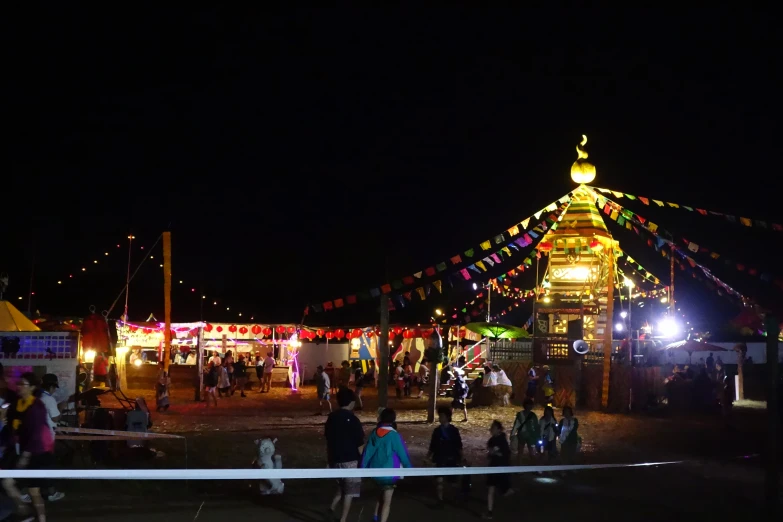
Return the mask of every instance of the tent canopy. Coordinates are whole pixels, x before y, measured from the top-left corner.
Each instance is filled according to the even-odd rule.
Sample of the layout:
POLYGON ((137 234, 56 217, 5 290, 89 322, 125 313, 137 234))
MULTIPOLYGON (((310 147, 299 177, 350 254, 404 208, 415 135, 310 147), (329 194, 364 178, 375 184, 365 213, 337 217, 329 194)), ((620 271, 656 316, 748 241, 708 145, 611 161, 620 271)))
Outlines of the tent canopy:
POLYGON ((476 323, 469 323, 466 325, 466 329, 479 334, 483 336, 498 339, 518 339, 530 337, 525 329, 516 326, 493 323, 478 322, 476 323))
POLYGON ((36 332, 41 330, 14 306, 8 301, 4 300, 0 302, 0 332, 36 332))

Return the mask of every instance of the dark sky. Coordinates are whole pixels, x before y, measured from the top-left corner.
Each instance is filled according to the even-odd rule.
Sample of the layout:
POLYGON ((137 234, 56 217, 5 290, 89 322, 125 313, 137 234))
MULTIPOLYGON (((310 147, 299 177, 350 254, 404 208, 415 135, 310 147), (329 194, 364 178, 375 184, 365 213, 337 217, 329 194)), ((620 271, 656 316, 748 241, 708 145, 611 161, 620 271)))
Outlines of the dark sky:
MULTIPOLYGON (((408 275, 477 245, 572 189, 569 171, 581 133, 587 133, 598 186, 781 223, 776 87, 779 42, 768 16, 716 11, 663 17, 647 11, 594 11, 591 16, 551 11, 305 11, 260 15, 215 11, 100 12, 60 9, 20 15, 9 24, 10 60, 5 63, 6 148, 2 204, 6 218, 0 255, 0 271, 10 273, 9 297, 25 309, 31 262, 35 259, 33 308, 47 313, 84 315, 89 304, 107 310, 124 285, 128 233, 136 235, 133 267, 165 228, 173 231, 174 320, 198 319, 204 294, 204 319, 234 321, 239 311, 257 321, 297 321, 306 303, 328 301, 408 275)), ((773 273, 778 270, 782 233, 749 230, 721 219, 636 206, 671 231, 773 273)), ((162 318, 162 274, 159 245, 130 285, 130 318, 142 320, 151 312, 162 318)), ((663 278, 669 266, 632 235, 616 231, 625 249, 663 278)), ((691 306, 722 316, 733 311, 711 304, 718 297, 687 281, 680 296, 691 306)), ((405 319, 426 320, 432 309, 464 297, 464 285, 408 310, 405 319)), ((374 321, 375 306, 368 305, 308 319, 313 322, 374 321)), ((765 295, 771 286, 718 265, 716 272, 744 291, 765 295)))

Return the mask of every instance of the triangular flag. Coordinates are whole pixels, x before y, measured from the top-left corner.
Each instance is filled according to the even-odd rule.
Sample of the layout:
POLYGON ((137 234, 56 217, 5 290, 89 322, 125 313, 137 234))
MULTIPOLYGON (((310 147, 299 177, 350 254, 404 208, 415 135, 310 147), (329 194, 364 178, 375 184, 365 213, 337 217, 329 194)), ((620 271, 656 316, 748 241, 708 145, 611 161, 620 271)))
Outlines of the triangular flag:
POLYGON ((508 230, 509 235, 512 237, 520 233, 519 232, 518 226, 515 225, 509 229, 508 230))
POLYGON ((545 208, 546 211, 552 212, 556 210, 557 208, 557 206, 555 202, 552 203, 546 207, 545 208))
POLYGON ((509 248, 505 246, 501 248, 506 254, 510 256, 511 254, 511 252, 509 248))
POLYGON ((538 220, 540 217, 544 210, 544 209, 541 210, 535 213, 534 214, 535 219, 538 220))
POLYGON ((615 191, 611 191, 614 196, 619 199, 620 197, 621 199, 624 195, 623 193, 615 191))
POLYGON ((505 239, 502 233, 494 237, 495 244, 500 244, 504 242, 505 240, 505 239))
POLYGON ((387 294, 391 292, 392 289, 390 284, 385 284, 381 286, 381 291, 383 294, 387 294))
POLYGON ((494 261, 488 257, 486 257, 482 260, 487 263, 491 266, 494 266, 494 261))
POLYGON ((420 279, 422 277, 422 273, 421 271, 413 274, 415 278, 420 279))
POLYGON ((477 266, 482 270, 485 271, 487 271, 487 269, 483 262, 482 261, 478 261, 474 264, 477 266))
POLYGON ((442 272, 446 270, 447 266, 445 262, 441 262, 436 265, 436 268, 438 272, 442 272))
POLYGON ((530 219, 529 217, 528 217, 520 223, 523 229, 527 229, 530 219))
POLYGON ((740 217, 740 220, 741 224, 747 227, 751 227, 752 225, 751 219, 743 217, 740 217))
POLYGON ((656 200, 653 199, 653 202, 660 207, 663 207, 664 205, 664 203, 662 201, 656 200))
POLYGON ((471 279, 470 275, 468 271, 468 270, 463 268, 460 271, 461 274, 466 281, 471 279))
POLYGON ((456 256, 451 257, 450 261, 455 265, 462 263, 460 262, 462 261, 460 256, 458 255, 454 255, 456 256))
POLYGON ((464 252, 464 254, 468 257, 473 257, 474 253, 474 249, 470 249, 464 252))
POLYGON ((480 246, 483 250, 489 250, 491 247, 491 242, 488 240, 481 243, 480 246))
POLYGON ((342 308, 344 305, 344 301, 341 297, 340 299, 336 299, 334 300, 334 304, 336 308, 342 308))
POLYGON ((423 287, 420 287, 416 288, 416 291, 419 295, 421 300, 425 300, 425 293, 423 287))
POLYGON ((441 288, 442 286, 442 282, 439 280, 437 280, 432 283, 433 285, 438 291, 440 293, 442 292, 441 288))
POLYGON ((641 197, 641 196, 637 198, 644 204, 649 206, 649 199, 645 197, 641 197))

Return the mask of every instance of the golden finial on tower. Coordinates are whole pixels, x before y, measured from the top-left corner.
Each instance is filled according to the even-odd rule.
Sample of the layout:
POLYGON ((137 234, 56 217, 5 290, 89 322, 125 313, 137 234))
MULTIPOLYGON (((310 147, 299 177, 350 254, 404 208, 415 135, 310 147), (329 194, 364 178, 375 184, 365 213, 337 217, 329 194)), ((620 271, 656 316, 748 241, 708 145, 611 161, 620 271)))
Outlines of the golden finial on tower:
POLYGON ((576 147, 578 158, 573 164, 571 168, 571 177, 574 182, 580 184, 587 184, 592 182, 596 176, 596 167, 587 161, 588 154, 585 148, 587 141, 587 136, 583 134, 581 143, 576 147))

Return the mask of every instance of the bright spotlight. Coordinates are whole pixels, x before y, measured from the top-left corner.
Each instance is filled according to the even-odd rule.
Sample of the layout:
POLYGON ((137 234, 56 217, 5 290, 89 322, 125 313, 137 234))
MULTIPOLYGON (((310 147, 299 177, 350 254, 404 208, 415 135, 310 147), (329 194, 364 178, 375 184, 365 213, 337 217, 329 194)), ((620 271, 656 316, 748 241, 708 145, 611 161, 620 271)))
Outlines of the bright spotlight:
POLYGON ((443 314, 442 310, 438 309, 437 310, 436 308, 435 313, 438 316, 442 316, 443 314))
POLYGON ((615 328, 615 330, 619 332, 623 331, 624 327, 623 323, 616 323, 615 328))
POLYGON ((679 333, 679 328, 675 321, 671 318, 664 318, 658 325, 658 331, 662 336, 667 338, 671 338, 675 336, 679 333))
POLYGON ((141 367, 143 363, 141 359, 137 359, 134 361, 134 365, 137 367, 141 367))
POLYGON ((623 283, 624 283, 625 286, 629 288, 634 288, 635 284, 634 283, 631 279, 627 278, 625 278, 623 283))
POLYGON ((666 303, 668 302, 668 298, 664 296, 660 300, 660 302, 665 304, 666 303))
POLYGON ((623 319, 627 317, 627 315, 628 315, 626 311, 622 311, 621 314, 620 314, 623 319))
POLYGON ((477 290, 478 286, 477 283, 474 282, 472 285, 473 289, 476 290, 477 290))

